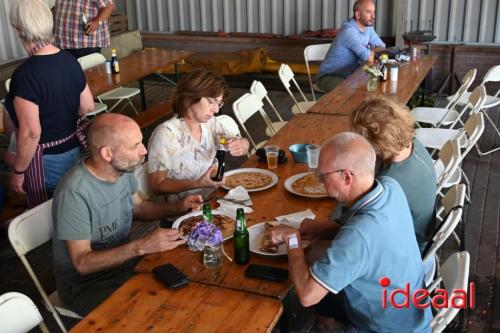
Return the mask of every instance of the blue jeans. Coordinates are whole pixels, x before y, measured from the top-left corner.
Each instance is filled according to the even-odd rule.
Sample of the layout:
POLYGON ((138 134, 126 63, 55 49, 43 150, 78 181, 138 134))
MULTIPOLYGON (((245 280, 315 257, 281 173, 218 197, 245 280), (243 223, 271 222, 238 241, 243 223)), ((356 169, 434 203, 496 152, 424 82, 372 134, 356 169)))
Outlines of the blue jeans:
POLYGON ((65 173, 75 165, 81 157, 81 152, 79 146, 64 153, 53 155, 43 155, 44 172, 45 184, 47 193, 50 199, 51 198, 55 189, 58 183, 65 173))

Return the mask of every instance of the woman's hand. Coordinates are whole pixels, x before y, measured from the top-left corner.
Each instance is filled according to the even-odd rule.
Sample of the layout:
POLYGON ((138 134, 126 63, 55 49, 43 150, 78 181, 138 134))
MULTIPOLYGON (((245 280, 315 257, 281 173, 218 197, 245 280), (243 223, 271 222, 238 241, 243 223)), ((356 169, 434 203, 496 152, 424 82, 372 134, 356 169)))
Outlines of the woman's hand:
POLYGON ((244 138, 233 138, 235 139, 230 139, 228 143, 227 142, 227 147, 229 151, 232 156, 240 156, 244 155, 248 152, 249 144, 248 140, 244 138))
POLYGON ((12 191, 16 193, 20 193, 24 194, 26 192, 23 190, 24 178, 24 174, 20 174, 12 173, 11 176, 10 186, 12 191))
POLYGON ((212 181, 211 176, 215 174, 218 168, 214 165, 212 165, 198 180, 200 187, 213 187, 215 188, 220 186, 224 184, 224 178, 221 182, 216 181, 212 181))

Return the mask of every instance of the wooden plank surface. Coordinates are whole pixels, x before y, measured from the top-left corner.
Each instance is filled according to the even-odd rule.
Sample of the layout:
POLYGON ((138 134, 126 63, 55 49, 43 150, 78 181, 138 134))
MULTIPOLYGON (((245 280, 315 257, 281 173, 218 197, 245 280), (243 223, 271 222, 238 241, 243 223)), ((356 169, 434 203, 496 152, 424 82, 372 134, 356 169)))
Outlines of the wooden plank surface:
MULTIPOLYGON (((311 143, 320 144, 334 135, 346 129, 348 118, 344 116, 329 116, 314 114, 297 114, 275 136, 268 141, 269 144, 276 144, 286 151, 288 162, 284 164, 280 164, 274 172, 278 175, 279 180, 277 185, 268 190, 251 193, 254 212, 247 215, 247 226, 261 222, 273 220, 277 216, 301 211, 309 208, 315 213, 317 218, 327 219, 335 207, 335 202, 332 198, 313 199, 296 196, 288 192, 284 187, 284 183, 287 178, 295 174, 308 171, 307 164, 294 162, 288 150, 289 145, 296 143, 311 143)), ((136 267, 136 272, 149 272, 155 267, 168 262, 173 264, 191 277, 192 281, 252 292, 258 294, 283 299, 292 286, 291 281, 282 283, 263 281, 247 278, 243 275, 246 265, 240 266, 229 262, 225 257, 221 268, 217 270, 206 269, 202 264, 201 253, 189 251, 185 245, 173 250, 145 256, 136 267)), ((287 268, 287 256, 265 256, 252 253, 250 262, 254 263, 287 268)), ((252 156, 242 167, 250 167, 267 168, 267 163, 258 161, 256 156, 252 156)), ((230 257, 233 257, 233 244, 231 239, 224 243, 224 248, 230 257)), ((219 194, 224 195, 225 191, 219 194)))
POLYGON ((89 69, 85 70, 85 75, 90 88, 94 96, 96 96, 115 88, 121 86, 133 83, 146 76, 160 70, 164 67, 179 62, 191 54, 191 52, 170 50, 158 48, 151 48, 139 51, 119 59, 120 69, 120 73, 114 74, 106 73, 104 64, 93 67, 89 69))
POLYGON ((374 95, 384 95, 397 102, 404 104, 408 102, 426 76, 436 59, 429 56, 422 56, 415 61, 401 64, 399 68, 398 82, 392 82, 388 80, 384 82, 379 81, 377 91, 373 93, 369 93, 366 88, 368 75, 360 68, 356 71, 331 92, 322 96, 308 111, 308 113, 326 114, 349 115, 368 97, 374 95))
POLYGON ((191 332, 209 333, 214 332, 271 332, 278 320, 283 310, 283 306, 279 300, 233 290, 208 286, 195 283, 191 283, 187 286, 177 290, 171 290, 167 288, 150 274, 141 274, 133 277, 74 327, 71 332, 75 333, 84 332, 191 332))

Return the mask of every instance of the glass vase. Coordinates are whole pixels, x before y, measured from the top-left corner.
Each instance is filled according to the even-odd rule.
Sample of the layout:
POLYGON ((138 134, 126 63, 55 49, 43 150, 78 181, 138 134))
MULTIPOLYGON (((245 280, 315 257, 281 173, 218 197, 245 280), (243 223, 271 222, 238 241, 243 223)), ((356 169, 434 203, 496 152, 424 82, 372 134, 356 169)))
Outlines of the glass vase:
POLYGON ((221 245, 217 245, 219 246, 205 246, 204 250, 203 251, 203 265, 207 268, 218 268, 221 266, 222 262, 222 252, 221 245))
POLYGON ((377 90, 378 78, 378 77, 374 75, 369 73, 368 76, 367 87, 367 91, 371 93, 375 92, 377 90))

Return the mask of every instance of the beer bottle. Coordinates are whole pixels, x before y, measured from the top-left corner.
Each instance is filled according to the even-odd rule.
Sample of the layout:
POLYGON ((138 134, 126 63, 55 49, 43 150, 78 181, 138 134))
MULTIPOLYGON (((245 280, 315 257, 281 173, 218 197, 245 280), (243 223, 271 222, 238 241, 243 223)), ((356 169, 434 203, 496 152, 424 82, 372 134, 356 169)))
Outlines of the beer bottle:
POLYGON ((214 164, 217 165, 217 170, 215 174, 211 179, 215 181, 221 181, 223 178, 225 167, 225 162, 226 148, 225 150, 226 139, 224 138, 220 138, 217 150, 214 161, 214 164))
POLYGON ((244 213, 243 208, 238 208, 236 215, 236 227, 233 235, 234 249, 234 259, 235 263, 240 264, 244 264, 248 263, 250 259, 249 240, 249 233, 246 227, 245 217, 244 213))
POLYGON ((212 212, 211 207, 209 203, 204 203, 203 206, 203 210, 202 208, 203 214, 203 220, 210 223, 213 223, 212 212))
POLYGON ((116 49, 112 49, 112 53, 111 62, 112 73, 119 73, 120 69, 119 66, 118 57, 117 59, 116 49))

